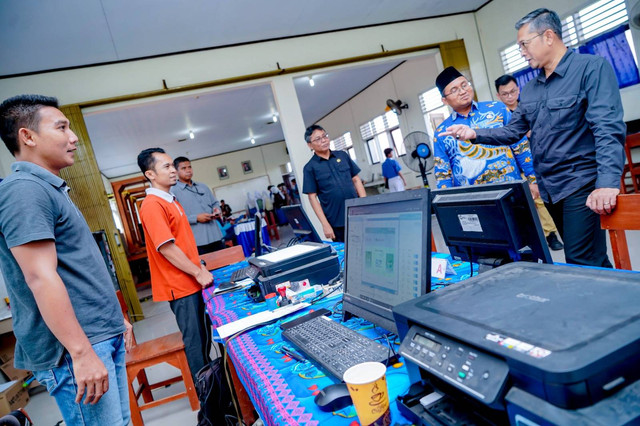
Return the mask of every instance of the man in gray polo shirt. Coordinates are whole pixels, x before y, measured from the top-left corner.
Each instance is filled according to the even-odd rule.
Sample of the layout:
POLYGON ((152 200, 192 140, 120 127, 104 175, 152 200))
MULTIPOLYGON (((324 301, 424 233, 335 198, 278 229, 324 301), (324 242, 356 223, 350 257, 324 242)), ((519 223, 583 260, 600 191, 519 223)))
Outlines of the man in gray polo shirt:
POLYGON ((171 191, 178 201, 183 207, 186 213, 196 241, 199 256, 200 255, 225 248, 222 241, 223 235, 218 223, 221 216, 220 204, 207 185, 192 180, 193 172, 190 160, 185 157, 177 157, 173 162, 178 174, 178 181, 171 191))
POLYGON ((17 368, 31 370, 55 399, 67 425, 127 425, 130 419, 125 357, 125 350, 131 346, 131 325, 124 321, 108 271, 86 222, 68 195, 69 187, 59 175, 61 169, 73 165, 78 138, 69 127, 69 121, 59 109, 55 98, 33 95, 21 95, 4 101, 0 106, 0 136, 17 161, 12 165, 13 173, 0 183, 0 265, 11 301, 14 331, 17 340, 14 361, 17 368))

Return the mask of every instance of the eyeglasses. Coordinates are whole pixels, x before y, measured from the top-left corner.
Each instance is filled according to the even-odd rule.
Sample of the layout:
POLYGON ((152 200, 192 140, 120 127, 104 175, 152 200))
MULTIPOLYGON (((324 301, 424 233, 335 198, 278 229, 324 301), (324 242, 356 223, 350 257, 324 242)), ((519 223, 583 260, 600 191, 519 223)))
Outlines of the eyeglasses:
POLYGON ((502 97, 512 97, 517 95, 519 89, 517 87, 507 92, 501 92, 498 94, 502 97))
POLYGON ((518 47, 521 52, 528 49, 528 45, 536 38, 544 34, 544 32, 540 33, 537 34, 537 35, 525 40, 521 41, 517 43, 518 47))
POLYGON ((323 140, 327 139, 327 140, 329 139, 329 135, 325 133, 323 136, 313 139, 310 140, 311 143, 317 143, 323 140))
POLYGON ((473 88, 471 82, 468 81, 463 83, 458 87, 455 87, 451 89, 449 93, 442 96, 447 97, 451 95, 457 95, 463 93, 468 90, 473 88))

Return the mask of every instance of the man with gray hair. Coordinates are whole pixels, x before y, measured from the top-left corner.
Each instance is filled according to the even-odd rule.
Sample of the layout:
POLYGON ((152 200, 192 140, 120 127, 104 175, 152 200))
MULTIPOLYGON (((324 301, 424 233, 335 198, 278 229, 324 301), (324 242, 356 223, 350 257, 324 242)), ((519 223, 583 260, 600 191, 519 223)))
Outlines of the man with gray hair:
POLYGON ((623 121, 623 110, 617 80, 612 67, 603 57, 579 54, 567 49, 562 40, 562 25, 557 13, 547 9, 536 9, 516 23, 518 45, 523 56, 532 68, 540 69, 541 73, 526 84, 521 93, 521 101, 509 124, 503 128, 473 130, 466 126, 455 125, 448 128, 446 133, 460 140, 471 140, 475 143, 499 145, 513 143, 531 130, 530 142, 540 193, 565 243, 565 255, 567 263, 611 267, 606 250, 606 236, 600 225, 600 214, 611 214, 615 207, 624 161, 624 148, 626 127, 623 121))
POLYGON ((366 195, 362 182, 358 175, 360 169, 345 151, 331 151, 330 146, 330 138, 324 129, 318 125, 312 125, 306 129, 304 137, 309 148, 315 153, 303 169, 303 193, 307 194, 311 205, 322 225, 325 238, 344 243, 345 217, 345 200, 358 197, 365 197, 366 195))

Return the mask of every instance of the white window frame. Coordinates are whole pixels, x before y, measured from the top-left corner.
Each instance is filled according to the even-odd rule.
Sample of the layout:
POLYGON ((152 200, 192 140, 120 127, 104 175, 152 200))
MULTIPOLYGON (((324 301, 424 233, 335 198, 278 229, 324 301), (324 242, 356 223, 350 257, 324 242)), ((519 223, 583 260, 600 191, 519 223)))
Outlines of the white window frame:
POLYGON ((431 136, 435 135, 435 130, 450 114, 450 110, 442 101, 442 97, 437 87, 433 87, 418 96, 421 108, 427 129, 427 133, 431 136))
POLYGON ((342 135, 330 141, 330 146, 331 150, 337 150, 346 151, 349 155, 353 161, 356 161, 356 157, 355 150, 353 146, 353 143, 350 132, 347 132, 342 135))
MULTIPOLYGON (((562 21, 563 41, 569 48, 578 46, 610 30, 628 22, 628 14, 624 0, 598 0, 563 18, 562 21)), ((505 73, 511 74, 527 67, 529 65, 520 54, 517 43, 507 46, 499 51, 503 67, 505 73)), ((637 60, 630 31, 627 31, 626 36, 637 64, 637 60)))
POLYGON ((384 160, 384 150, 388 147, 393 148, 398 157, 406 154, 405 148, 402 142, 402 132, 400 128, 398 117, 394 112, 390 111, 376 117, 360 126, 361 136, 365 144, 369 158, 370 165, 378 164, 384 160))

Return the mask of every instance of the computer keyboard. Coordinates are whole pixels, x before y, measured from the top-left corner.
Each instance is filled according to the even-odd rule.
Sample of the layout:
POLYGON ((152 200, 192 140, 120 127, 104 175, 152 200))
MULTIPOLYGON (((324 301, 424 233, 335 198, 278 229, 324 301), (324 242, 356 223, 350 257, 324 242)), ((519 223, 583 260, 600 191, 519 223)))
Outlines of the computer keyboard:
POLYGON ((240 281, 248 277, 252 279, 256 279, 255 278, 259 272, 258 268, 252 265, 248 266, 234 271, 233 272, 229 281, 234 282, 240 281))
POLYGON ((391 359, 397 358, 394 353, 389 347, 382 345, 335 321, 324 315, 314 316, 315 312, 308 318, 302 317, 282 325, 282 335, 284 339, 296 345, 299 350, 317 363, 330 374, 342 381, 344 372, 352 366, 363 362, 374 361, 385 363, 391 359))

